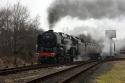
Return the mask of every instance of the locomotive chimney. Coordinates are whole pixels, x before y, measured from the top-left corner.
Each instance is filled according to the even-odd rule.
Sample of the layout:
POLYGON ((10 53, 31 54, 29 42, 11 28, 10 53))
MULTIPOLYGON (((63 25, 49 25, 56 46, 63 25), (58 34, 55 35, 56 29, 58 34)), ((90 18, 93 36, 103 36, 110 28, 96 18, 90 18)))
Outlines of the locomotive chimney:
POLYGON ((53 32, 53 30, 49 30, 47 31, 53 32))

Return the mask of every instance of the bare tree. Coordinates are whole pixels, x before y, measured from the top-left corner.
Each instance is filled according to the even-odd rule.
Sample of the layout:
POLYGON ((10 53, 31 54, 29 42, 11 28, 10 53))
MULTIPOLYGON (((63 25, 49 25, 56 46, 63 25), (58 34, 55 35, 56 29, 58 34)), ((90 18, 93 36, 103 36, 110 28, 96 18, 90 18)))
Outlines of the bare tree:
POLYGON ((14 55, 18 57, 20 55, 22 57, 26 58, 26 56, 29 57, 33 57, 31 56, 35 54, 36 44, 36 39, 38 32, 42 32, 42 31, 38 29, 40 23, 39 22, 38 15, 36 18, 32 19, 29 17, 29 13, 27 8, 23 6, 19 3, 18 3, 13 6, 9 8, 6 8, 0 9, 0 53, 6 55, 10 55, 14 56, 14 55))
POLYGON ((11 18, 12 12, 8 9, 10 8, 4 8, 6 9, 2 9, 0 12, 0 47, 2 51, 0 52, 5 52, 7 49, 8 53, 11 52, 11 43, 7 41, 10 41, 10 38, 12 34, 10 29, 11 25, 11 18))

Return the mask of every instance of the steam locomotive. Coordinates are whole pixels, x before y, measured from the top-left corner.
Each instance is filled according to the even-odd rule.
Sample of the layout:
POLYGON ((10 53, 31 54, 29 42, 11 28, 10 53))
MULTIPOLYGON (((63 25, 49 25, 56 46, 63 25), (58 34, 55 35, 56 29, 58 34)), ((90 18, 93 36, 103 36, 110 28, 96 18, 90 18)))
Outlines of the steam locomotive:
POLYGON ((76 59, 79 56, 86 56, 90 58, 88 59, 99 59, 100 57, 101 50, 99 45, 95 44, 96 43, 91 43, 83 42, 77 37, 76 37, 66 34, 59 32, 54 32, 53 30, 49 30, 43 33, 38 35, 37 41, 37 45, 38 61, 40 63, 66 63, 73 62, 75 57, 76 59))

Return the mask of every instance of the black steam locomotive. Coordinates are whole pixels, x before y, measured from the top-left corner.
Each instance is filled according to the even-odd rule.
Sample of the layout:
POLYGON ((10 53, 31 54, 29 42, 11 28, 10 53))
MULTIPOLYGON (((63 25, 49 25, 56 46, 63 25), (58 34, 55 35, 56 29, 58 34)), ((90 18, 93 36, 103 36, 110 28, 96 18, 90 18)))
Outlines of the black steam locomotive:
POLYGON ((49 30, 43 33, 38 35, 37 41, 37 45, 38 61, 40 63, 64 63, 73 62, 74 58, 78 57, 79 55, 82 56, 86 56, 90 58, 91 59, 99 59, 101 51, 100 46, 96 44, 92 43, 82 42, 81 41, 79 38, 69 35, 59 32, 60 33, 54 32, 52 31, 54 30, 49 30))

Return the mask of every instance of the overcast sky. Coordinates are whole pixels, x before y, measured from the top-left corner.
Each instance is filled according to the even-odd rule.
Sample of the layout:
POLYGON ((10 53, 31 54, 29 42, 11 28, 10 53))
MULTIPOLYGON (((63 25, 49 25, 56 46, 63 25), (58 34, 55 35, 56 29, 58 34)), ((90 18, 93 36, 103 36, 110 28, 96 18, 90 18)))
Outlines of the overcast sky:
POLYGON ((40 19, 41 27, 45 29, 46 30, 48 30, 47 13, 47 9, 54 0, 0 0, 0 7, 11 5, 18 3, 16 2, 21 2, 21 4, 22 4, 27 7, 28 7, 29 12, 30 10, 31 17, 35 17, 36 15, 40 16, 40 19))
MULTIPOLYGON (((67 11, 68 7, 65 11, 63 10, 65 15, 65 12, 69 14, 60 19, 56 24, 54 30, 59 31, 63 31, 69 33, 74 33, 74 34, 79 32, 81 33, 85 32, 85 35, 87 31, 93 34, 101 36, 100 35, 103 33, 103 36, 106 29, 116 29, 117 31, 117 38, 125 38, 125 32, 124 34, 125 28, 125 16, 118 16, 118 18, 116 14, 116 17, 114 18, 108 18, 113 14, 112 13, 112 12, 117 14, 118 13, 119 15, 119 10, 115 11, 113 10, 117 10, 113 7, 117 7, 117 4, 115 3, 111 6, 109 6, 113 3, 111 1, 109 5, 108 5, 110 8, 111 9, 107 11, 107 8, 108 8, 106 4, 108 3, 104 2, 105 4, 99 2, 99 5, 97 6, 98 3, 94 3, 94 4, 90 2, 86 2, 88 3, 88 5, 84 5, 84 7, 82 7, 82 3, 80 8, 85 8, 78 10, 79 6, 75 6, 76 8, 76 10, 72 7, 74 4, 73 5, 69 3, 66 5, 70 5, 69 8, 71 9, 68 13, 67 11), (106 18, 96 18, 98 14, 100 17, 102 13, 103 16, 103 9, 104 11, 105 9, 104 13, 107 15, 104 17, 106 18), (79 16, 84 16, 89 17, 89 19, 80 19, 79 20, 79 16), (101 9, 100 5, 103 5, 102 9, 101 9), (98 10, 96 8, 100 8, 99 13, 98 10), (77 13, 76 14, 72 12, 79 12, 77 13), (94 8, 95 10, 95 11, 92 9, 90 8, 94 8), (89 10, 91 11, 87 12, 85 12, 89 10), (109 14, 105 12, 109 12, 110 14, 109 14), (80 11, 81 10, 83 11, 83 13, 80 11), (90 16, 85 16, 87 15, 89 15, 90 16), (96 34, 94 33, 99 32, 96 34), (109 17, 106 17, 107 16, 109 16, 109 17), (96 13, 97 11, 97 15, 96 13), (76 15, 80 15, 78 16, 76 15), (86 15, 83 15, 84 14, 86 15)), ((47 10, 49 6, 50 8, 50 4, 51 4, 56 0, 0 0, 0 7, 11 5, 16 4, 14 3, 20 2, 25 6, 27 6, 30 12, 31 16, 32 17, 36 17, 34 16, 38 15, 40 16, 40 20, 41 26, 39 26, 48 31, 49 27, 47 16, 48 15, 47 10)), ((121 5, 121 8, 124 9, 124 6, 121 5)), ((98 0, 90 0, 89 1, 96 1, 98 0)), ((65 4, 60 5, 64 7, 65 4)), ((76 0, 69 0, 72 1, 78 1, 76 0)), ((125 13, 121 11, 120 11, 120 13, 125 13)), ((60 0, 63 1, 68 1, 66 0, 60 0)), ((113 1, 117 1, 119 0, 115 0, 113 1)), ((84 1, 84 0, 82 0, 80 1, 84 1)), ((86 1, 88 1, 88 0, 85 0, 86 1)), ((104 0, 107 1, 109 0, 104 0)), ((120 0, 123 1, 125 0, 120 0)), ((101 1, 103 0, 99 0, 101 1)), ((114 0, 110 0, 112 1, 114 0)), ((113 15, 115 15, 114 13, 113 15)), ((80 6, 80 3, 79 4, 80 6)), ((61 12, 62 14, 62 11, 61 12)))

